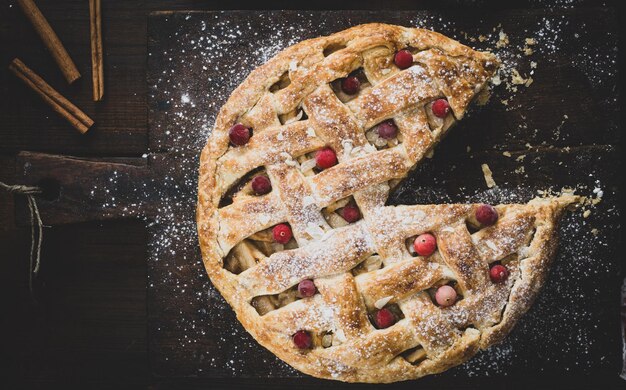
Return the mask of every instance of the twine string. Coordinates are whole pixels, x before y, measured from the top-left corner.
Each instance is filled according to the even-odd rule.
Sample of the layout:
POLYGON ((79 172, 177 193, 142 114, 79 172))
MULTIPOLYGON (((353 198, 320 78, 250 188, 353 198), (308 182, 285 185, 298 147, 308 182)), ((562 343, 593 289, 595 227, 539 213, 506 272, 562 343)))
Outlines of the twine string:
POLYGON ((41 257, 41 250, 43 238, 43 225, 37 204, 34 195, 41 194, 42 190, 38 187, 21 185, 10 185, 0 182, 0 187, 10 193, 22 195, 26 196, 28 203, 30 213, 31 227, 31 241, 29 261, 29 291, 34 302, 36 302, 33 285, 33 279, 37 276, 40 269, 41 257))

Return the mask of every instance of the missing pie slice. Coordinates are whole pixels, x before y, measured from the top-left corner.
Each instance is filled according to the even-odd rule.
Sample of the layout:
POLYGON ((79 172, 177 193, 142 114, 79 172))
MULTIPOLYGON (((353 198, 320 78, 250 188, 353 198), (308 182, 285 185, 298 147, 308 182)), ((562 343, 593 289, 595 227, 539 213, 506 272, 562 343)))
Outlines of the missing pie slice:
POLYGON ((418 378, 460 364, 482 349, 502 339, 531 304, 542 284, 555 251, 556 223, 563 208, 577 200, 574 196, 537 199, 525 205, 478 205, 466 204, 386 206, 389 190, 408 173, 464 114, 470 103, 483 93, 499 62, 489 53, 477 52, 435 32, 382 24, 367 24, 291 46, 251 73, 222 107, 201 158, 197 223, 203 258, 209 277, 235 311, 240 322, 257 341, 293 367, 313 376, 355 382, 389 382, 418 378))

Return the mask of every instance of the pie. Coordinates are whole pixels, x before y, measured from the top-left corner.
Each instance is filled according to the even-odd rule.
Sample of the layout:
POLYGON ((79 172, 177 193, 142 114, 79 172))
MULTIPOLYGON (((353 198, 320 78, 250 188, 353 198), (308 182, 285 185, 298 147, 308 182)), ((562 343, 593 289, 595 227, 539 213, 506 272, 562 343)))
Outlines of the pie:
POLYGON ((556 249, 556 224, 563 209, 578 200, 574 195, 536 199, 526 204, 487 205, 483 204, 385 205, 390 189, 428 154, 454 123, 462 118, 471 102, 482 98, 499 63, 493 54, 473 50, 433 31, 382 24, 363 24, 326 37, 307 40, 286 49, 252 72, 232 94, 220 111, 211 136, 201 155, 197 223, 203 260, 210 279, 233 308, 244 327, 261 344, 296 369, 313 376, 351 382, 393 382, 441 372, 470 358, 478 351, 502 340, 532 303, 545 278, 556 249))

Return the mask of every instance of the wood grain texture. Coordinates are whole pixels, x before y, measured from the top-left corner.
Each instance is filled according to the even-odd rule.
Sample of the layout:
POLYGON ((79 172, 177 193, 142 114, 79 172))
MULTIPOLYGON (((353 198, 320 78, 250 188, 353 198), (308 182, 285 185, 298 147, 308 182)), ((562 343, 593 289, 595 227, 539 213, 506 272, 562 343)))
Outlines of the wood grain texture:
POLYGON ((48 387, 70 381, 93 381, 122 380, 128 385, 145 383, 149 373, 146 352, 145 312, 146 298, 145 284, 146 276, 145 255, 146 233, 142 223, 127 221, 103 224, 83 224, 45 229, 42 268, 34 288, 40 304, 32 305, 27 286, 27 263, 25 255, 30 241, 27 228, 12 231, 0 237, 3 270, 0 274, 1 304, 6 314, 1 319, 3 334, 13 336, 5 338, 3 352, 6 356, 1 372, 5 381, 19 380, 32 386, 48 387))
MULTIPOLYGON (((19 173, 23 181, 42 187, 44 192, 39 201, 42 218, 49 223, 54 225, 121 218, 123 209, 133 202, 131 190, 151 176, 147 159, 138 158, 100 159, 77 158, 29 152, 21 152, 16 158, 17 166, 22 168, 19 173), (118 182, 115 186, 109 185, 109 180, 113 172, 117 172, 129 181, 118 182), (116 202, 109 202, 110 197, 117 198, 116 202)), ((16 216, 18 224, 30 224, 30 218, 26 211, 18 209, 16 216)), ((130 210, 126 218, 141 216, 130 210)), ((149 205, 144 210, 147 216, 153 215, 149 205)))
MULTIPOLYGON (((0 368, 1 377, 8 383, 17 381, 21 387, 49 387, 62 385, 99 387, 202 388, 293 388, 317 388, 328 383, 307 378, 259 380, 257 373, 276 375, 270 356, 247 337, 219 296, 204 294, 192 299, 182 293, 176 281, 187 280, 186 291, 210 291, 202 267, 181 257, 199 258, 194 247, 175 246, 178 256, 167 268, 153 261, 146 264, 148 237, 160 237, 154 226, 146 232, 144 224, 133 220, 93 222, 47 228, 40 290, 46 304, 39 308, 29 306, 26 278, 29 229, 15 226, 13 198, 0 192, 0 248, 3 316, 0 320, 0 328, 8 340, 0 354, 12 361, 0 368), (237 379, 226 357, 234 357, 244 349, 244 358, 254 364, 237 379), (222 369, 197 371, 213 359, 209 351, 216 351, 222 369), (202 342, 182 349, 184 335, 202 342), (224 338, 219 340, 200 333, 217 329, 224 338), (159 282, 146 292, 146 277, 159 282), (176 320, 183 316, 191 320, 186 325, 176 320), (170 280, 162 277, 171 270, 170 280)), ((152 129, 168 115, 168 107, 154 82, 159 68, 154 56, 150 86, 154 99, 147 102, 147 24, 150 11, 250 7, 245 1, 224 3, 177 1, 103 1, 103 37, 106 43, 105 62, 107 96, 96 106, 92 101, 91 83, 81 80, 69 87, 19 8, 3 6, 0 16, 0 57, 6 65, 15 55, 22 58, 98 123, 82 138, 7 72, 0 72, 0 179, 12 183, 35 179, 22 173, 27 160, 15 153, 24 150, 81 157, 74 167, 87 167, 99 162, 127 165, 128 172, 141 172, 140 178, 153 163, 139 157, 145 152, 168 152, 175 141, 163 133, 148 135, 148 103, 152 129)), ((538 74, 533 88, 540 86, 528 99, 532 106, 528 129, 518 129, 515 138, 509 135, 521 116, 528 114, 522 106, 511 111, 492 109, 467 119, 442 144, 433 158, 417 170, 397 192, 394 201, 460 201, 471 195, 478 176, 462 174, 479 170, 481 161, 514 169, 519 168, 501 151, 524 151, 531 140, 536 159, 526 177, 493 169, 497 183, 525 193, 551 182, 571 184, 574 179, 592 185, 594 177, 577 175, 576 169, 593 169, 608 187, 616 187, 616 160, 620 159, 617 107, 599 111, 597 102, 613 92, 613 86, 598 89, 567 57, 578 49, 574 40, 562 52, 561 60, 538 74), (566 111, 573 119, 562 128, 568 136, 556 140, 550 133, 561 121, 551 113, 566 111), (489 145, 480 141, 481 126, 486 126, 491 138, 489 145), (558 166, 558 161, 579 160, 568 168, 558 166), (442 171, 450 180, 442 181, 435 172, 442 171), (446 159, 451 155, 462 156, 457 162, 446 159), (542 103, 551 93, 558 97, 542 103), (476 154, 464 153, 468 145, 476 154), (579 146, 568 153, 565 146, 579 146)), ((400 388, 463 388, 517 386, 586 388, 591 383, 619 389, 623 384, 616 374, 617 303, 615 292, 620 273, 618 264, 609 264, 590 274, 588 282, 564 288, 554 280, 568 277, 567 259, 560 258, 547 287, 519 334, 537 342, 546 340, 529 333, 531 324, 560 320, 558 314, 539 309, 564 306, 559 297, 580 293, 589 295, 566 303, 578 323, 591 316, 604 324, 592 334, 605 342, 592 344, 584 357, 598 357, 599 365, 562 372, 563 358, 525 362, 510 376, 469 377, 451 375, 393 386, 400 388)), ((453 20, 457 26, 475 27, 478 13, 483 24, 507 18, 506 32, 519 33, 547 13, 566 14, 569 20, 587 30, 601 42, 614 27, 613 12, 594 9, 595 1, 582 1, 574 9, 542 11, 543 2, 521 2, 511 5, 500 2, 443 0, 437 3, 409 1, 386 2, 316 2, 315 8, 355 7, 365 9, 386 9, 438 8, 443 21, 453 20)), ((38 5, 59 34, 79 69, 85 72, 90 66, 88 2, 73 0, 39 1, 38 5)), ((515 356, 549 356, 560 342, 571 347, 576 337, 568 320, 540 351, 521 344, 515 356)), ((60 223, 94 218, 101 214, 92 208, 85 217, 49 203, 44 209, 60 223)), ((60 171, 47 169, 44 162, 61 157, 33 154, 32 159, 38 163, 37 178, 54 178, 60 171)), ((588 224, 616 227, 618 217, 593 213, 588 224)), ((153 50, 162 49, 168 34, 180 25, 158 26, 152 20, 152 28, 164 27, 158 43, 152 38, 153 50)), ((612 244, 599 249, 598 258, 613 258, 615 249, 612 244)), ((617 208, 619 198, 609 198, 599 211, 617 208)), ((617 230, 604 238, 607 243, 620 243, 621 234, 617 230)), ((71 188, 77 191, 91 188, 93 183, 77 181, 71 188)), ((270 4, 276 8, 295 8, 294 2, 281 1, 270 4)), ((206 80, 200 81, 194 94, 206 91, 206 80)), ((584 230, 572 238, 586 240, 584 230)), ((78 207, 84 199, 75 198, 72 204, 78 207)), ((17 220, 23 222, 18 201, 17 220)), ((267 8, 269 4, 257 3, 254 8, 267 8)), ((76 171, 66 170, 65 179, 76 171)), ((510 360, 507 356, 494 369, 510 360)), ((80 170, 75 178, 86 178, 80 170)))

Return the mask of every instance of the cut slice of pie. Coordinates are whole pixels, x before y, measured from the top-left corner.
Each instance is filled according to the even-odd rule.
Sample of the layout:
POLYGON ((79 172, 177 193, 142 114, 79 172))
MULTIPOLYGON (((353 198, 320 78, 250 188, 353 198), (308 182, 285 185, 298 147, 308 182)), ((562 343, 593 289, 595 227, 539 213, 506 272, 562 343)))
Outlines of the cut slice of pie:
POLYGON ((572 196, 535 200, 526 205, 457 205, 389 206, 385 204, 391 187, 428 153, 486 86, 499 64, 493 55, 475 51, 432 31, 380 24, 368 24, 294 45, 251 73, 222 107, 201 158, 197 223, 204 263, 211 280, 233 308, 242 324, 258 342, 298 370, 318 377, 361 382, 390 382, 421 377, 458 364, 503 337, 531 304, 544 279, 555 250, 556 222, 563 207, 577 200, 572 196))

